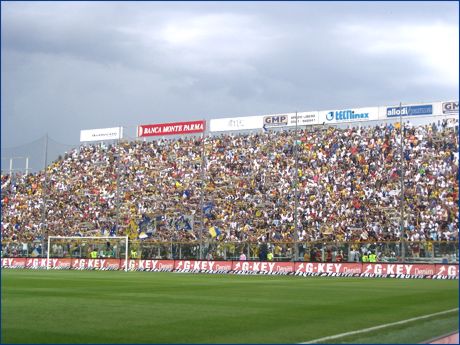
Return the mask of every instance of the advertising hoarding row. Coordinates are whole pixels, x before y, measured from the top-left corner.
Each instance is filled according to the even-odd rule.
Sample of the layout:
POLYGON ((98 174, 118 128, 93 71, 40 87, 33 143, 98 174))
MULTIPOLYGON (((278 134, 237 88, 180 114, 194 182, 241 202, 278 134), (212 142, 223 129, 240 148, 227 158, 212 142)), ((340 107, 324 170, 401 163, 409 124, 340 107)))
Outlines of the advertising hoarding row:
MULTIPOLYGON (((424 116, 458 116, 458 101, 451 101, 447 102, 437 102, 422 104, 411 104, 375 107, 350 108, 292 113, 284 113, 252 116, 211 119, 209 123, 209 132, 243 131, 252 130, 268 130, 274 128, 329 124, 349 124, 392 119, 396 119, 400 117, 413 118, 424 116)), ((206 121, 202 120, 192 121, 156 124, 138 125, 136 135, 140 138, 155 136, 176 135, 203 133, 206 129, 206 121)), ((81 130, 80 135, 80 142, 121 139, 123 135, 123 127, 115 127, 101 129, 81 130)))
POLYGON ((298 112, 296 118, 296 113, 290 113, 266 115, 228 118, 218 119, 211 119, 209 128, 211 132, 241 131, 244 130, 266 130, 279 127, 288 127, 312 125, 328 125, 362 123, 369 121, 383 121, 400 117, 407 117, 412 118, 424 116, 439 116, 458 115, 458 101, 452 101, 448 102, 437 102, 422 104, 416 104, 373 107, 336 109, 321 111, 298 112))
POLYGON ((237 117, 217 119, 210 119, 210 131, 213 132, 240 131, 251 130, 259 130, 280 127, 290 127, 310 125, 315 125, 319 123, 318 116, 318 112, 300 112, 296 113, 286 113, 241 117, 237 117))
MULTIPOLYGON (((210 261, 188 260, 128 260, 128 269, 142 271, 200 272, 207 273, 217 272, 267 274, 304 274, 308 275, 323 274, 336 274, 364 276, 368 275, 416 277, 459 277, 459 265, 448 264, 374 263, 332 263, 286 262, 235 261, 210 261)), ((115 259, 66 259, 56 258, 47 260, 46 258, 1 258, 2 268, 14 268, 43 269, 47 268, 54 269, 76 269, 125 270, 125 260, 115 259)))

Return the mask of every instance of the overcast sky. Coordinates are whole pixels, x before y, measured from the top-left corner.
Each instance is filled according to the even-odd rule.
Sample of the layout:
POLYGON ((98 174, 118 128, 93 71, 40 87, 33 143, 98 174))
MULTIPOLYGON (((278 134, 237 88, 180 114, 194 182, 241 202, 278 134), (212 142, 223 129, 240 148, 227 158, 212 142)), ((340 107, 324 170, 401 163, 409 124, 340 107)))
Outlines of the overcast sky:
POLYGON ((137 125, 176 121, 300 111, 372 106, 423 101, 457 100, 459 91, 459 2, 214 2, 1 2, 1 147, 23 145, 47 134, 61 143, 78 144, 81 129, 127 126, 125 133, 133 137, 137 125))

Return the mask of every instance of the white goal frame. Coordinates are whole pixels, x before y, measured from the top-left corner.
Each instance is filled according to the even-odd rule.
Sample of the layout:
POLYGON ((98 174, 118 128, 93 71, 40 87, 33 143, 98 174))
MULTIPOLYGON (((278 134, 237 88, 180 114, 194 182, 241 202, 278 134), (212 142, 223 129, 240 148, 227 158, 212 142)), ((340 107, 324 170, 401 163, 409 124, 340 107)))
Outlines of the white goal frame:
POLYGON ((87 236, 89 237, 83 236, 48 236, 47 260, 47 270, 51 269, 50 268, 48 262, 49 264, 50 256, 50 245, 51 239, 59 239, 63 240, 70 239, 78 239, 82 240, 89 239, 87 240, 96 239, 109 239, 107 240, 114 239, 125 239, 126 243, 125 250, 125 272, 129 271, 128 270, 128 251, 129 237, 127 236, 87 236))

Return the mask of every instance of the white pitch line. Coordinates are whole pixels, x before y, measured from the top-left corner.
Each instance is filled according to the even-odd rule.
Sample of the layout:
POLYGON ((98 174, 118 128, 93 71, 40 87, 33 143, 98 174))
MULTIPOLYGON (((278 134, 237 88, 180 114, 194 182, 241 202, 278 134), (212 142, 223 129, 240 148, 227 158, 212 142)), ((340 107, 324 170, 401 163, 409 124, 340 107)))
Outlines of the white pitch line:
POLYGON ((449 313, 460 310, 459 308, 455 308, 449 310, 431 314, 421 316, 417 317, 396 322, 381 325, 363 329, 339 334, 325 337, 312 340, 305 342, 299 344, 312 344, 324 341, 329 340, 345 337, 351 335, 363 333, 380 329, 397 325, 399 325, 419 320, 449 313))

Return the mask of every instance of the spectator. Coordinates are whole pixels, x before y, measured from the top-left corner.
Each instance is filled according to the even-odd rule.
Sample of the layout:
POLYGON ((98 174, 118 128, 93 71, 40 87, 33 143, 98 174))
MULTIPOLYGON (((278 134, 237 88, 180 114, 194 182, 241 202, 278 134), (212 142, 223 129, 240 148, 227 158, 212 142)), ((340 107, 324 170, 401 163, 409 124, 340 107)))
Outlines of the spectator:
MULTIPOLYGON (((405 215, 409 225, 401 234, 399 220, 394 211, 400 208, 400 170, 399 145, 400 128, 391 124, 364 128, 302 130, 298 146, 298 171, 295 170, 294 137, 292 131, 243 134, 239 135, 227 134, 203 139, 189 138, 170 140, 122 142, 116 145, 94 145, 81 147, 66 154, 63 158, 47 167, 45 187, 45 173, 2 175, 2 215, 1 232, 3 242, 31 243, 35 240, 42 241, 48 235, 68 236, 112 233, 137 238, 141 232, 145 233, 145 241, 166 242, 190 242, 204 239, 216 242, 274 243, 275 257, 288 256, 291 249, 284 244, 297 238, 303 242, 319 242, 346 241, 358 243, 396 241, 405 235, 408 242, 458 241, 458 144, 454 125, 437 126, 404 126, 405 135, 403 156, 405 181, 405 215), (294 224, 294 200, 298 197, 298 228, 294 224), (298 173, 298 195, 294 195, 294 184, 298 173), (202 228, 215 228, 213 235, 203 232, 202 228), (203 167, 201 158, 203 146, 206 158, 203 167), (44 210, 46 223, 41 224, 44 210), (201 194, 205 202, 201 209, 201 194), (202 168, 205 178, 202 184, 202 168)), ((322 260, 322 254, 319 250, 309 255, 311 260, 322 260)), ((350 251, 350 262, 360 256, 355 250, 354 256, 350 251)), ((324 258, 332 260, 332 254, 327 253, 324 258)))

